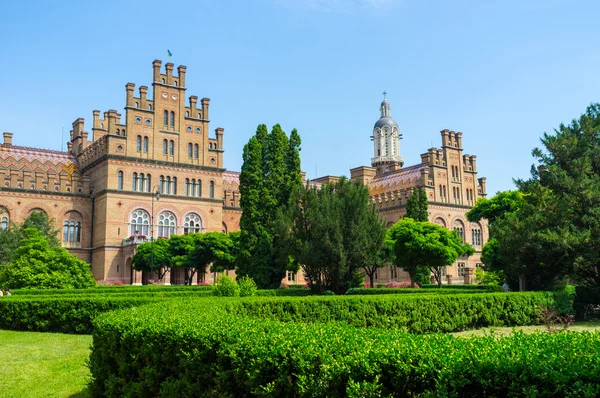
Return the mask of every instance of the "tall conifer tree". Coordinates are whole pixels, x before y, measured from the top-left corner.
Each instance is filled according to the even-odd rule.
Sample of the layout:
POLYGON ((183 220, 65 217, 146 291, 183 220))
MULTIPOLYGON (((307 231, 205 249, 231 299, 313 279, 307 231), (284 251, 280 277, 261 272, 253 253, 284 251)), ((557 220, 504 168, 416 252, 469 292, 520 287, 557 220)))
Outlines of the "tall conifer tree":
POLYGON ((243 162, 240 180, 241 207, 243 212, 240 222, 240 251, 237 258, 237 272, 239 276, 251 276, 260 288, 278 287, 285 274, 288 263, 287 259, 278 248, 282 243, 276 231, 276 218, 279 211, 288 204, 291 192, 301 184, 300 163, 299 153, 300 147, 300 138, 295 129, 289 139, 279 125, 275 125, 269 134, 266 125, 262 124, 258 126, 256 134, 244 147, 243 162))

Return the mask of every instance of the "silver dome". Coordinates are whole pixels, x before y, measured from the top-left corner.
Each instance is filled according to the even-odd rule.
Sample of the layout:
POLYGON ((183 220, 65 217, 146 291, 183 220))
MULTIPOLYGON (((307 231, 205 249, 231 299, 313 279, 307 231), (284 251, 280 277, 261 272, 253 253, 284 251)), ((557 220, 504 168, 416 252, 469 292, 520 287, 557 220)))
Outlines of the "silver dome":
POLYGON ((385 116, 383 117, 382 117, 375 123, 374 128, 381 128, 385 126, 398 128, 398 126, 395 120, 394 121, 391 117, 385 116))

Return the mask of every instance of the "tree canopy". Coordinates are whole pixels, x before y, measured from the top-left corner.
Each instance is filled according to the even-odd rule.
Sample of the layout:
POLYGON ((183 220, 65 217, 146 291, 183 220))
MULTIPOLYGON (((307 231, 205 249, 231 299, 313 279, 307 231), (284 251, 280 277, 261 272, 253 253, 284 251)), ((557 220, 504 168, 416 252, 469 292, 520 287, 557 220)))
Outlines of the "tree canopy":
POLYGON ((169 239, 160 238, 153 242, 146 242, 141 244, 137 247, 136 252, 132 259, 132 265, 135 270, 146 271, 153 271, 158 275, 158 279, 162 280, 167 271, 171 270, 172 262, 169 239))
POLYGON ((11 263, 0 269, 0 286, 11 289, 24 288, 37 288, 41 289, 58 288, 86 288, 95 286, 96 282, 93 278, 89 264, 68 253, 64 248, 51 246, 48 238, 40 231, 34 228, 26 228, 25 236, 20 246, 16 251, 11 263))
POLYGON ((279 125, 275 125, 269 134, 266 125, 260 124, 255 134, 243 148, 243 163, 240 176, 240 205, 243 211, 240 221, 240 242, 236 260, 238 276, 248 276, 254 279, 260 288, 275 288, 279 286, 289 266, 288 258, 281 256, 282 237, 276 232, 276 220, 278 212, 289 204, 291 194, 302 182, 299 155, 301 140, 295 128, 291 133, 289 139, 279 125))
POLYGON ((47 238, 51 247, 59 246, 59 242, 57 238, 58 230, 54 228, 55 220, 48 217, 45 213, 33 211, 21 224, 10 223, 7 229, 0 229, 0 264, 7 264, 11 262, 15 255, 18 248, 25 237, 25 229, 30 228, 37 229, 41 234, 47 238))
POLYGON ((463 243, 456 233, 438 225, 427 222, 419 222, 407 217, 400 220, 387 231, 386 241, 392 251, 394 258, 394 264, 409 273, 413 287, 416 272, 422 267, 429 267, 441 286, 441 268, 455 262, 460 256, 473 254, 474 250, 470 245, 463 243))
POLYGON ((377 211, 370 203, 368 188, 360 183, 341 178, 338 182, 324 184, 319 188, 308 183, 296 190, 292 203, 297 204, 291 207, 288 214, 290 227, 287 243, 291 256, 302 266, 310 288, 315 292, 330 290, 338 294, 342 294, 355 284, 361 268, 375 266, 385 237, 385 226, 377 211))

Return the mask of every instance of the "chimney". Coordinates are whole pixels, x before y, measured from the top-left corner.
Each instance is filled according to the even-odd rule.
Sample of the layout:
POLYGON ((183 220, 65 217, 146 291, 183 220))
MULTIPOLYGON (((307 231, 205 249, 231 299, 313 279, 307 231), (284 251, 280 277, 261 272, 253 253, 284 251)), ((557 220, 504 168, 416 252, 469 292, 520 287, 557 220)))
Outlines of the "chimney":
POLYGON ((13 133, 8 132, 4 132, 3 134, 4 138, 4 146, 11 146, 12 144, 12 139, 13 133))

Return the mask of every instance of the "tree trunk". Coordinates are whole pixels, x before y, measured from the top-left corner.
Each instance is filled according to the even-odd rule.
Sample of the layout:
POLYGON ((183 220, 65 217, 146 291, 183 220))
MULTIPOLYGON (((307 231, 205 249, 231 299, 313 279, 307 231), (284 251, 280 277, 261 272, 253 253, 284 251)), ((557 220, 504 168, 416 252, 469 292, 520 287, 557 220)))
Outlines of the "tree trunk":
POLYGON ((372 288, 376 287, 374 285, 374 272, 373 272, 368 275, 369 277, 370 283, 370 287, 372 288))
POLYGON ((438 282, 438 288, 442 288, 441 270, 441 267, 438 267, 437 272, 438 270, 437 275, 434 271, 434 275, 435 275, 438 282))
POLYGON ((414 273, 409 273, 410 280, 411 284, 411 288, 414 288, 414 283, 415 285, 414 278, 414 273))

